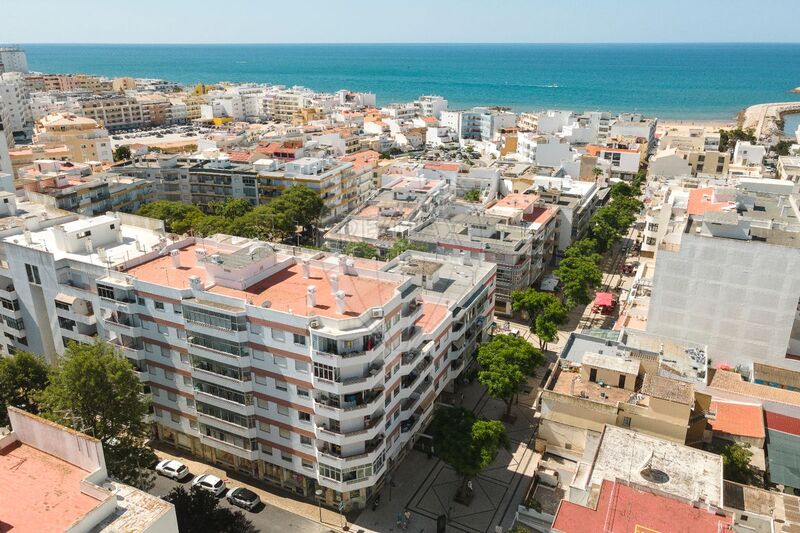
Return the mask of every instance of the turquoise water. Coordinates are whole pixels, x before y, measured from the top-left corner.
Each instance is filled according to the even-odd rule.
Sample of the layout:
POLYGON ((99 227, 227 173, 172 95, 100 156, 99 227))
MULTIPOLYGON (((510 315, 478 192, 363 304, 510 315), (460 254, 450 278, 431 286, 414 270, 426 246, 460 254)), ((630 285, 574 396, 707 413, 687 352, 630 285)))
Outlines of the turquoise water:
POLYGON ((744 107, 756 103, 800 99, 800 95, 789 94, 787 90, 800 85, 800 44, 543 45, 539 44, 367 45, 26 45, 30 69, 45 72, 79 72, 111 76, 156 77, 187 83, 226 81, 246 81, 304 85, 319 91, 351 90, 376 92, 380 104, 411 100, 422 94, 439 94, 449 99, 451 109, 479 105, 503 105, 518 111, 557 108, 585 110, 638 111, 666 118, 729 119, 744 107))
POLYGON ((800 113, 784 115, 784 133, 789 136, 794 137, 795 133, 800 125, 800 113))

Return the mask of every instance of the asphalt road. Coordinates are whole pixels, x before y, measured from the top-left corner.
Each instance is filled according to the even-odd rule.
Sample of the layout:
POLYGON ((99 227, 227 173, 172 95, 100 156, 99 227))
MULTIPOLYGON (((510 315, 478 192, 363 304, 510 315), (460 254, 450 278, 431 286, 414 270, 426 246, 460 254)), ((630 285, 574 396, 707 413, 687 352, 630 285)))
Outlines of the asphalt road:
MULTIPOLYGON (((318 523, 280 508, 270 505, 263 505, 255 512, 247 511, 231 505, 223 496, 219 505, 242 511, 261 533, 279 533, 289 532, 312 533, 330 533, 330 528, 324 527, 318 523)), ((158 475, 154 487, 148 492, 159 497, 166 495, 174 486, 182 485, 188 490, 191 485, 191 478, 180 483, 168 478, 158 475)))

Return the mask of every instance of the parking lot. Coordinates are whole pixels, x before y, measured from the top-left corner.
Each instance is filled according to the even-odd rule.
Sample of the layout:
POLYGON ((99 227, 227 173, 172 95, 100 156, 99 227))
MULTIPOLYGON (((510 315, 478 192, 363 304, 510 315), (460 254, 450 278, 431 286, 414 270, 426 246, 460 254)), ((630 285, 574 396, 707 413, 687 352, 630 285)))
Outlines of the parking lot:
MULTIPOLYGON (((224 496, 220 498, 220 505, 226 507, 243 512, 262 533, 285 532, 316 533, 330 533, 330 527, 325 527, 319 523, 277 507, 263 503, 253 512, 247 511, 231 505, 224 496)), ((182 486, 189 491, 194 475, 180 482, 158 475, 155 481, 155 486, 148 492, 159 497, 168 494, 175 486, 182 486)), ((232 482, 228 488, 239 486, 232 482)))

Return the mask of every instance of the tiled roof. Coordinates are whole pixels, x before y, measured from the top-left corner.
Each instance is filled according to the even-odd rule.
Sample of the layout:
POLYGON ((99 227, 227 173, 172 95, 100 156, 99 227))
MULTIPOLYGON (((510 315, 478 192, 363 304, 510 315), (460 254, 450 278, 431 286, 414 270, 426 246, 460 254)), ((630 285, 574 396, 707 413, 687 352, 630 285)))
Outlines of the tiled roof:
POLYGON ((768 411, 765 412, 767 429, 777 431, 797 436, 800 436, 800 419, 768 411))
POLYGON ((764 415, 760 405, 721 401, 717 400, 711 403, 712 410, 716 413, 714 418, 709 421, 713 431, 738 436, 760 438, 765 437, 764 420, 764 415))
POLYGON ((713 202, 712 199, 714 188, 705 188, 692 190, 689 194, 689 198, 687 212, 690 215, 701 215, 707 212, 716 212, 721 211, 725 208, 731 207, 730 202, 713 202))
POLYGON ((690 504, 653 491, 643 491, 622 483, 604 480, 601 486, 597 507, 594 509, 563 500, 559 507, 552 527, 553 531, 563 533, 607 532, 612 533, 654 533, 659 532, 682 533, 717 533, 727 530, 732 523, 731 517, 718 515, 705 509, 697 508, 690 504))
POLYGON ((691 406, 694 400, 694 388, 692 384, 648 373, 645 376, 643 384, 640 392, 645 395, 691 406))
POLYGON ((714 375, 709 385, 709 389, 717 389, 767 401, 785 404, 789 405, 800 406, 800 392, 797 392, 744 381, 738 373, 722 370, 717 370, 714 375))

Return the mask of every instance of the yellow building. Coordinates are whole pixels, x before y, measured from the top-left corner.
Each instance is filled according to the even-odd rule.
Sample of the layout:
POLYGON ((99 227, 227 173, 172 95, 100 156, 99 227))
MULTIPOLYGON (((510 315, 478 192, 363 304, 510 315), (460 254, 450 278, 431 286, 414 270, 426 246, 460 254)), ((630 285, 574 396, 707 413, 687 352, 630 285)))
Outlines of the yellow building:
POLYGON ((681 444, 702 439, 702 431, 705 426, 705 417, 692 417, 697 404, 693 384, 657 375, 657 359, 643 354, 641 358, 585 353, 581 366, 571 366, 556 369, 541 396, 542 419, 536 444, 538 450, 573 459, 582 455, 587 448, 600 437, 605 424, 626 428, 681 444), (697 432, 693 427, 698 424, 697 432))
POLYGON ((113 156, 110 139, 107 130, 99 126, 95 120, 70 114, 53 114, 45 117, 37 122, 34 137, 35 143, 47 146, 54 145, 65 145, 69 153, 67 157, 72 161, 78 162, 97 161, 113 161, 113 156))

